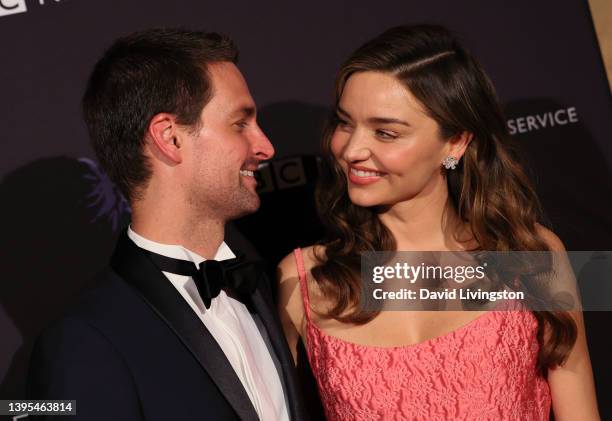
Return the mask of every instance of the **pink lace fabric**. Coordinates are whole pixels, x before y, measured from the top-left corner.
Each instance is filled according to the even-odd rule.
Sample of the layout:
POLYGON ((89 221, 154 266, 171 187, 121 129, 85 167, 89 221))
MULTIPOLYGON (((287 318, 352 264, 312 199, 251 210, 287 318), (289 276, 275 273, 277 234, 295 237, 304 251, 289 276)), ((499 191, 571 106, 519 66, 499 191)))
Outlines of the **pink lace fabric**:
POLYGON ((379 347, 354 344, 326 334, 312 322, 305 270, 300 248, 295 253, 307 321, 307 353, 320 393, 327 419, 331 421, 340 420, 428 420, 492 420, 549 421, 551 400, 547 381, 536 371, 538 347, 537 338, 537 321, 530 311, 491 311, 477 318, 468 324, 445 335, 413 345, 394 347, 379 347))

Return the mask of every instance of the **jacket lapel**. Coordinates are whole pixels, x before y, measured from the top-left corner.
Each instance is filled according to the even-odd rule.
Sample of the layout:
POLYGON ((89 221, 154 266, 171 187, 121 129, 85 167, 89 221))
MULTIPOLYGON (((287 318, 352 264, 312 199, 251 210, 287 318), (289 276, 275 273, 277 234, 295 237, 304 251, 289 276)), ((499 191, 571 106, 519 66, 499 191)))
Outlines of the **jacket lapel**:
POLYGON ((303 420, 305 416, 304 408, 302 406, 301 394, 298 388, 298 382, 292 357, 284 336, 280 323, 277 319, 273 304, 271 300, 271 292, 266 288, 268 280, 265 276, 260 281, 257 288, 251 297, 254 309, 261 319, 280 364, 282 369, 287 395, 291 420, 303 420))
POLYGON ((170 282, 137 246, 124 233, 120 237, 114 254, 111 261, 111 266, 116 273, 128 283, 135 288, 144 299, 178 337, 193 355, 215 384, 241 419, 245 421, 257 421, 258 417, 252 404, 238 377, 218 344, 197 316, 170 282))

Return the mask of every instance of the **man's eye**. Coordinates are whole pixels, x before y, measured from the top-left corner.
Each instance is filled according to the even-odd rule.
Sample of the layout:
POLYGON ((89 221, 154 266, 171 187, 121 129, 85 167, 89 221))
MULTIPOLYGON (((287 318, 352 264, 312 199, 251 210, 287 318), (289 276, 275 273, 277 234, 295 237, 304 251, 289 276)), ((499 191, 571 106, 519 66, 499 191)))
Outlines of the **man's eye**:
POLYGON ((249 124, 245 121, 240 121, 234 124, 238 127, 238 128, 243 129, 247 127, 248 125, 249 124))
POLYGON ((397 138, 398 137, 395 133, 382 130, 381 131, 380 129, 375 131, 376 136, 380 139, 385 140, 393 140, 397 138))

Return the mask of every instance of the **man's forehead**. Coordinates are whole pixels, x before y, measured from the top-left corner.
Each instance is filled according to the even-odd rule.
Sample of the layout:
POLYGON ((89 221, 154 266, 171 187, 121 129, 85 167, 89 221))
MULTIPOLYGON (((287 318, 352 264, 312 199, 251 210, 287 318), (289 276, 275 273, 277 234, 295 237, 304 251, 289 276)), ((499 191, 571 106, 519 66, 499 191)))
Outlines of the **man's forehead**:
POLYGON ((208 66, 208 70, 211 80, 213 96, 211 102, 219 102, 224 104, 223 108, 229 113, 233 115, 238 115, 243 114, 247 116, 255 113, 256 107, 245 80, 241 73, 235 64, 228 62, 220 62, 218 63, 213 63, 208 66))
POLYGON ((220 90, 230 90, 238 92, 245 91, 248 93, 248 86, 242 74, 236 65, 230 62, 215 62, 207 65, 207 69, 213 89, 220 90))

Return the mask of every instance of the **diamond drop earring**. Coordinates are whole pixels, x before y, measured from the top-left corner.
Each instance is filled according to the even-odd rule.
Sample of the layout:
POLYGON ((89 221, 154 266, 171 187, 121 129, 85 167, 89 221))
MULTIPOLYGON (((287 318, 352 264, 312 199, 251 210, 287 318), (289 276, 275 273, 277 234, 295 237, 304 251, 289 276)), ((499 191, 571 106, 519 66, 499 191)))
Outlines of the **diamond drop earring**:
POLYGON ((457 158, 450 156, 446 156, 448 157, 445 157, 442 163, 444 167, 448 170, 450 169, 454 170, 458 164, 459 160, 457 158))

